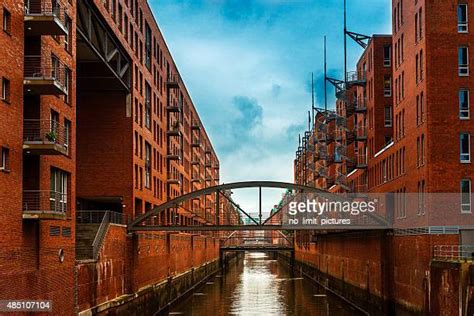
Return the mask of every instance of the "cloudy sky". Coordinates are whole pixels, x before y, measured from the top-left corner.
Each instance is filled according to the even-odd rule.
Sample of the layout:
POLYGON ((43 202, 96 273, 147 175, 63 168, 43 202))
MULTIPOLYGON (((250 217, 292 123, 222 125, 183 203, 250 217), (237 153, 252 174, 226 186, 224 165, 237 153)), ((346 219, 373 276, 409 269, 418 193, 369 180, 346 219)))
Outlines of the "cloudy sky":
MULTIPOLYGON (((298 134, 303 132, 307 125, 307 113, 311 104, 311 72, 315 72, 316 102, 323 105, 323 37, 327 34, 328 52, 328 69, 331 76, 342 78, 343 54, 343 0, 148 0, 176 62, 220 159, 222 183, 251 180, 274 180, 293 182, 293 162, 298 142, 298 134)), ((348 0, 348 30, 369 35, 390 33, 390 0, 348 0)), ((258 203, 256 191, 247 190, 234 193, 234 197, 244 209, 254 212, 258 203)), ((264 208, 268 208, 277 203, 280 192, 273 191, 265 194, 264 208)), ((350 43, 349 48, 349 65, 353 65, 362 51, 356 44, 350 43)), ((328 95, 335 94, 331 88, 328 95)), ((332 97, 329 104, 334 105, 332 97)))

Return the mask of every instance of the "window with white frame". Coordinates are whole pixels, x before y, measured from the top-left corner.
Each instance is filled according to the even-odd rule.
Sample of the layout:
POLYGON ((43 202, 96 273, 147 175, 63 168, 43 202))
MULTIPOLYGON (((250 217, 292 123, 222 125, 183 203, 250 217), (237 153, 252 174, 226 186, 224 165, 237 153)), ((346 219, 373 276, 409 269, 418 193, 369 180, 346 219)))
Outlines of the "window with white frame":
POLYGON ((457 14, 458 16, 458 32, 461 33, 467 33, 468 31, 468 9, 467 4, 458 4, 457 14))
POLYGON ((1 153, 0 154, 0 170, 3 171, 9 171, 9 149, 5 147, 1 146, 0 149, 1 153))
POLYGON ((460 119, 469 119, 470 115, 470 99, 469 101, 470 94, 468 89, 460 89, 459 92, 459 115, 460 119))
POLYGON ((461 212, 464 213, 470 213, 471 211, 471 180, 469 179, 462 179, 460 184, 461 196, 461 212))
POLYGON ((469 65, 468 48, 466 47, 459 47, 458 50, 458 72, 459 76, 468 76, 469 74, 469 65))
POLYGON ((469 163, 470 161, 470 134, 468 133, 461 133, 460 136, 460 162, 463 163, 469 163))
POLYGON ((51 181, 50 185, 51 189, 50 196, 50 203, 52 211, 62 212, 66 212, 67 208, 68 183, 68 174, 61 170, 52 167, 51 172, 51 181))
POLYGON ((389 45, 385 46, 384 47, 384 62, 383 60, 384 67, 390 67, 391 65, 391 46, 389 45))
POLYGON ((391 127, 392 125, 392 107, 390 106, 385 106, 384 111, 384 123, 385 127, 391 127))
POLYGON ((389 75, 385 75, 384 78, 384 96, 386 97, 390 97, 392 92, 392 83, 391 76, 389 75))

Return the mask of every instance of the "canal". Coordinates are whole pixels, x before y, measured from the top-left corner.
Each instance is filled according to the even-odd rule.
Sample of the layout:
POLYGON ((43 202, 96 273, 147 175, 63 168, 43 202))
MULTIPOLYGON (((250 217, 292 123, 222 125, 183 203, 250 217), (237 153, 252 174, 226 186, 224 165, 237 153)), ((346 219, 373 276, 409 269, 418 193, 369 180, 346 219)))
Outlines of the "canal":
POLYGON ((332 295, 311 281, 304 278, 292 276, 291 272, 286 264, 274 259, 272 254, 260 253, 245 253, 243 259, 236 261, 228 266, 226 271, 219 274, 210 279, 170 311, 169 315, 261 315, 361 315, 358 311, 337 297, 332 295))

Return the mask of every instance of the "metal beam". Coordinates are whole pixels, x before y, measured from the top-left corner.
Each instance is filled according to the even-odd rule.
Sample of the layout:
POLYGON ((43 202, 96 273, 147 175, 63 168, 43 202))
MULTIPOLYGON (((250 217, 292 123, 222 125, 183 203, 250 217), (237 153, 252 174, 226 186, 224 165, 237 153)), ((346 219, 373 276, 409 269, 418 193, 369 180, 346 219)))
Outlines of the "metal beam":
POLYGON ((197 226, 167 226, 152 225, 148 226, 135 226, 127 228, 130 232, 149 231, 177 231, 175 232, 184 231, 264 231, 287 230, 300 230, 323 231, 359 231, 382 230, 390 229, 379 225, 362 225, 341 227, 341 225, 332 225, 318 226, 316 227, 312 225, 294 225, 290 226, 286 225, 285 226, 279 225, 264 225, 260 226, 254 225, 221 225, 217 226, 213 225, 197 226))

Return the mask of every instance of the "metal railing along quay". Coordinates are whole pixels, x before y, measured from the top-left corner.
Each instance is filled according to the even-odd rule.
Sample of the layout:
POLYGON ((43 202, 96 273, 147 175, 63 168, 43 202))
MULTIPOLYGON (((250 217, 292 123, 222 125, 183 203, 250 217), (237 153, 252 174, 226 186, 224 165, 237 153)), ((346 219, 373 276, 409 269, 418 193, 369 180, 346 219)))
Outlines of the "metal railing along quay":
POLYGON ((433 259, 443 261, 465 261, 474 259, 474 245, 435 245, 433 249, 433 259))
POLYGON ((105 210, 81 210, 76 212, 76 224, 101 224, 106 215, 109 223, 124 225, 128 224, 128 219, 127 215, 122 213, 105 210))

